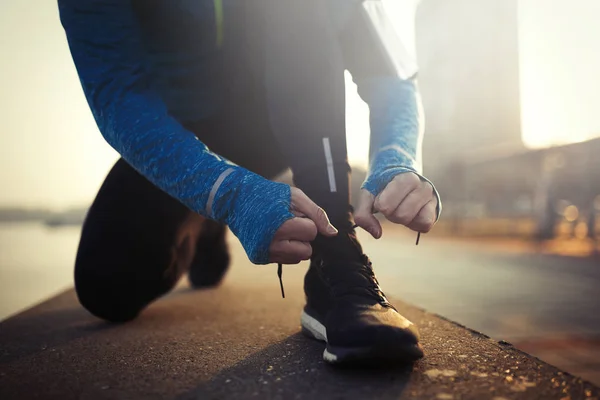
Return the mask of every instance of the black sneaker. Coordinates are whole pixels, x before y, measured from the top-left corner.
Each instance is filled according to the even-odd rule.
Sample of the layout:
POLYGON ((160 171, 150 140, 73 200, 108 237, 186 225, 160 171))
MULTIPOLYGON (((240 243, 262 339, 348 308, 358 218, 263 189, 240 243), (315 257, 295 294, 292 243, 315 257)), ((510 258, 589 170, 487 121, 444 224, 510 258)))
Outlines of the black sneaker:
POLYGON ((217 286, 223 279, 228 269, 230 262, 230 257, 228 247, 226 241, 226 234, 227 230, 226 226, 217 222, 207 219, 202 222, 202 227, 197 240, 195 255, 189 270, 188 278, 193 288, 205 288, 217 286))
POLYGON ((403 361, 410 362, 423 357, 417 328, 391 305, 381 290, 368 257, 364 254, 352 228, 332 238, 318 237, 313 246, 314 251, 309 270, 306 275, 304 286, 307 302, 301 317, 302 330, 305 334, 327 343, 323 356, 325 361, 333 364, 350 363, 378 363, 384 361, 403 361))

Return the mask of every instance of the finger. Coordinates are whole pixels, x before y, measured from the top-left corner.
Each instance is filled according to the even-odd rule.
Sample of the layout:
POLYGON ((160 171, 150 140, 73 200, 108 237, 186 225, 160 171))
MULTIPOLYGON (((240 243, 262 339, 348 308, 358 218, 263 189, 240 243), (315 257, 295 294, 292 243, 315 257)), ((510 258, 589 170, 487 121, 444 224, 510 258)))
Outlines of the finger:
POLYGON ((362 188, 360 195, 359 204, 354 214, 354 219, 356 224, 371 234, 374 238, 379 239, 382 234, 382 229, 380 224, 373 214, 373 205, 376 198, 368 191, 362 188))
POLYGON ((437 200, 433 199, 424 206, 417 215, 412 222, 408 227, 413 230, 419 232, 426 233, 430 231, 434 225, 436 220, 437 214, 437 200))
POLYGON ((390 217, 409 193, 419 188, 420 180, 414 173, 405 173, 396 176, 377 197, 374 204, 376 210, 379 211, 388 218, 390 217))
POLYGON ((427 184, 416 190, 408 194, 389 219, 393 222, 407 226, 413 221, 421 210, 432 198, 433 193, 431 185, 427 184))
POLYGON ((291 210, 292 214, 296 217, 305 217, 307 216, 303 213, 299 211, 295 210, 291 210))
POLYGON ((312 254, 312 248, 309 243, 292 240, 280 240, 273 242, 270 248, 270 258, 271 262, 279 262, 289 264, 294 264, 299 262, 299 260, 306 260, 310 258, 312 254))
POLYGON ((316 204, 298 188, 292 188, 291 205, 292 211, 301 212, 313 221, 320 233, 326 236, 335 236, 338 231, 330 222, 327 215, 323 209, 316 204))
POLYGON ((293 218, 284 222, 274 235, 274 241, 281 240, 295 240, 305 242, 313 241, 316 237, 317 233, 317 228, 314 222, 307 218, 293 218))

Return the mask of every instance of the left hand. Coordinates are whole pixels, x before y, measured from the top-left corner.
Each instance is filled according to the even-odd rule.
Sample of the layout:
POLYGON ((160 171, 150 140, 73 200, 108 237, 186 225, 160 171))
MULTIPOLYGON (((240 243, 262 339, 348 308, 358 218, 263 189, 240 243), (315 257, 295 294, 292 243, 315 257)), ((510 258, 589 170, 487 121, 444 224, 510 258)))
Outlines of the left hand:
POLYGON ((430 231, 436 221, 438 200, 430 183, 422 180, 415 173, 407 172, 395 176, 392 180, 376 198, 369 191, 362 189, 358 207, 354 215, 355 223, 370 233, 374 238, 379 239, 382 235, 382 227, 373 214, 379 210, 389 221, 406 226, 415 231, 425 233, 430 231))

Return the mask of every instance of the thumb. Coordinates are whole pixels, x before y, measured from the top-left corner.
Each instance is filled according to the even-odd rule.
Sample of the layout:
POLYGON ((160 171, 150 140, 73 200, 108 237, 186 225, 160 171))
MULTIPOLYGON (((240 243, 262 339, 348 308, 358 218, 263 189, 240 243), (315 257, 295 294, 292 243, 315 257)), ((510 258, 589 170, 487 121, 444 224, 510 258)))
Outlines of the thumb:
POLYGON ((382 228, 379 222, 373 214, 373 208, 375 197, 368 191, 362 188, 359 200, 359 204, 354 214, 354 217, 356 224, 371 234, 375 239, 379 239, 382 235, 382 228))
POLYGON ((313 221, 320 233, 326 236, 335 236, 339 231, 331 224, 325 211, 315 203, 299 189, 292 187, 291 204, 292 211, 300 212, 313 221))

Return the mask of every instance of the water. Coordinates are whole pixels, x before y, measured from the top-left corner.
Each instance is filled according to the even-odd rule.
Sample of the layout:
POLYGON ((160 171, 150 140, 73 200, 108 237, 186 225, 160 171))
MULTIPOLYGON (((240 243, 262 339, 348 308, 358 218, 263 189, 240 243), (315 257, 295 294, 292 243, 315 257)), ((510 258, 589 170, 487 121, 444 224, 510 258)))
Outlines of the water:
POLYGON ((42 301, 55 294, 73 286, 73 268, 80 232, 80 226, 71 227, 49 228, 40 223, 0 223, 0 321, 8 317, 42 301))

